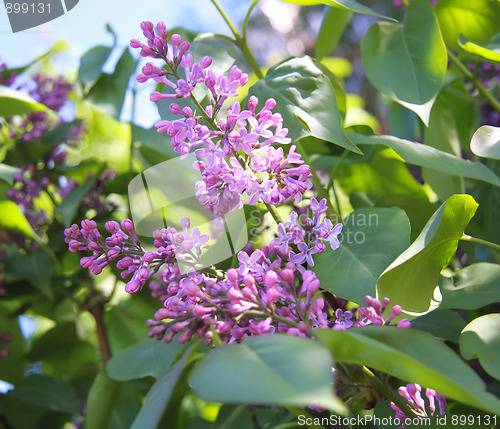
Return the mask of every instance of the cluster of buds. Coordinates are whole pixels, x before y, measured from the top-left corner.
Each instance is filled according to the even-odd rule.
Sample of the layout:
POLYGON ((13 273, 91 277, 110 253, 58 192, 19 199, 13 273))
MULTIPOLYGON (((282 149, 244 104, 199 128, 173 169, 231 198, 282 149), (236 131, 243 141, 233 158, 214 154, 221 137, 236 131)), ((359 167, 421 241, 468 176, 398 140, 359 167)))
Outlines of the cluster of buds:
MULTIPOLYGON (((444 396, 429 388, 425 389, 425 394, 428 400, 428 407, 426 407, 426 402, 421 395, 422 387, 417 383, 399 387, 398 391, 400 395, 406 399, 408 403, 408 407, 415 416, 417 418, 425 419, 436 414, 436 400, 438 404, 440 415, 446 415, 446 399, 444 396)), ((395 418, 404 421, 408 419, 407 415, 393 402, 391 402, 391 407, 396 413, 395 418)), ((406 425, 398 426, 398 429, 405 429, 406 425)))

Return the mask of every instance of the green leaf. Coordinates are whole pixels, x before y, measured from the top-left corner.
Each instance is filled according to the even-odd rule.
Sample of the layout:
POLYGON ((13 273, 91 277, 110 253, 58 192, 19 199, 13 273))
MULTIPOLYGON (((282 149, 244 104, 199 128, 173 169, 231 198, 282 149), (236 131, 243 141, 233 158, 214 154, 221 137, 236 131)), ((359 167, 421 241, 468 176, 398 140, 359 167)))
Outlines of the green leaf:
POLYGON ((199 62, 203 56, 209 55, 212 59, 211 69, 220 74, 230 69, 234 62, 237 55, 237 51, 235 46, 229 39, 211 34, 202 34, 197 36, 191 44, 190 52, 193 56, 194 62, 199 62))
POLYGON ((417 318, 411 321, 411 326, 412 328, 427 332, 438 338, 456 343, 458 343, 460 333, 466 325, 466 321, 455 311, 449 310, 443 310, 440 308, 417 318))
POLYGON ((375 296, 375 286, 378 278, 394 259, 409 246, 410 224, 404 211, 398 208, 363 208, 354 211, 345 219, 342 233, 339 237, 341 241, 341 247, 334 251, 328 246, 326 253, 315 255, 315 265, 314 270, 321 283, 321 287, 345 299, 362 304, 366 295, 375 296), (391 236, 391 245, 387 246, 386 239, 391 236))
POLYGON ((179 154, 174 151, 170 141, 170 137, 165 134, 158 133, 155 127, 148 129, 143 128, 134 124, 131 125, 132 137, 134 147, 137 147, 141 154, 150 165, 155 165, 159 163, 179 156, 179 154))
POLYGON ((109 57, 112 51, 112 47, 102 46, 95 46, 83 55, 80 60, 80 66, 78 72, 78 79, 82 82, 83 86, 84 92, 88 92, 102 73, 102 69, 109 57))
POLYGON ((384 372, 411 383, 417 383, 424 387, 433 389, 445 396, 488 412, 496 414, 500 413, 500 400, 487 391, 484 383, 469 366, 462 361, 453 351, 440 341, 428 334, 417 330, 385 326, 366 326, 358 328, 352 328, 345 331, 325 330, 317 330, 316 334, 319 340, 327 345, 336 361, 364 365, 384 372))
POLYGON ((450 281, 443 282, 440 286, 441 293, 443 298, 440 308, 448 308, 470 310, 477 309, 489 304, 496 302, 500 302, 500 293, 498 285, 500 284, 500 266, 496 264, 486 263, 476 263, 454 273, 450 281))
MULTIPOLYGON (((34 287, 45 295, 48 299, 53 299, 52 282, 52 261, 50 256, 44 249, 38 249, 31 252, 27 255, 18 254, 10 255, 6 258, 6 261, 9 273, 17 278, 28 280, 32 285, 34 287)), ((1 202, 0 203, 0 211, 1 209, 1 202)))
POLYGON ((13 182, 13 176, 20 171, 20 169, 9 165, 0 163, 0 180, 2 180, 11 185, 13 182))
POLYGON ((389 136, 367 136, 355 133, 347 132, 347 136, 357 145, 362 145, 366 144, 373 145, 382 145, 390 147, 402 157, 406 162, 423 167, 427 167, 435 170, 468 178, 480 180, 500 187, 500 178, 483 164, 478 162, 472 162, 421 144, 389 136))
POLYGON ((38 236, 36 234, 24 215, 21 211, 18 205, 11 201, 6 200, 4 201, 0 201, 0 213, 3 213, 0 217, 0 225, 7 229, 16 231, 21 233, 27 236, 27 237, 39 240, 38 236))
POLYGON ((31 374, 22 385, 16 387, 13 391, 9 391, 8 395, 12 397, 38 406, 46 409, 68 413, 77 413, 80 403, 75 390, 69 383, 57 378, 39 374, 31 374))
POLYGON ((323 4, 327 5, 341 9, 363 14, 366 14, 386 19, 393 21, 397 21, 395 19, 381 15, 375 12, 369 8, 361 4, 354 0, 281 0, 289 3, 296 4, 306 6, 310 6, 314 5, 323 4))
POLYGON ((50 110, 44 105, 38 102, 30 96, 19 91, 14 90, 1 85, 0 86, 0 117, 7 118, 17 115, 35 112, 50 112, 50 110))
POLYGON ((368 78, 373 85, 384 94, 395 101, 419 105, 423 105, 434 99, 439 91, 446 73, 447 63, 447 52, 433 11, 434 9, 428 0, 413 0, 407 10, 403 24, 383 23, 376 23, 368 31, 361 43, 361 52, 364 66, 368 78))
POLYGON ((285 125, 289 130, 288 136, 294 141, 309 136, 313 136, 336 144, 357 153, 362 153, 345 135, 341 125, 340 116, 334 91, 329 80, 313 62, 308 56, 297 58, 291 58, 269 69, 265 77, 250 88, 249 93, 257 96, 261 103, 271 97, 275 99, 277 103, 276 111, 280 112, 283 116, 285 125))
POLYGON ((484 0, 476 0, 472 2, 469 0, 439 0, 435 8, 436 14, 442 34, 447 45, 455 50, 459 49, 458 40, 461 34, 479 44, 487 43, 493 35, 498 32, 498 22, 500 22, 500 4, 498 1, 484 0))
POLYGON ((412 245, 399 256, 381 275, 377 284, 377 292, 379 297, 389 297, 394 304, 399 304, 406 312, 425 312, 429 310, 434 291, 438 283, 440 271, 450 264, 455 254, 459 240, 462 236, 465 228, 476 211, 478 205, 470 195, 454 195, 445 202, 441 206, 427 223, 422 232, 412 245))
POLYGON ((62 217, 63 221, 66 226, 70 226, 72 223, 80 207, 81 200, 85 197, 94 183, 93 180, 87 180, 87 181, 73 189, 65 199, 59 204, 57 208, 62 217))
POLYGON ((232 429, 236 427, 243 429, 253 429, 254 427, 250 413, 249 406, 246 404, 235 405, 229 404, 224 404, 221 408, 214 426, 218 429, 232 429))
POLYGON ((184 371, 187 362, 196 348, 194 344, 190 349, 186 351, 180 360, 173 365, 159 377, 147 394, 143 406, 133 423, 130 429, 156 429, 169 402, 174 392, 174 390, 184 371))
POLYGON ((489 374, 500 381, 500 314, 487 314, 475 319, 464 328, 460 336, 459 342, 461 355, 468 360, 478 358, 481 365, 489 374))
POLYGON ((129 49, 126 48, 118 61, 112 74, 102 73, 89 92, 86 98, 89 102, 103 112, 119 120, 126 93, 131 75, 135 71, 137 63, 130 53, 129 49))
POLYGON ((494 37, 490 41, 485 47, 481 45, 472 41, 462 34, 459 37, 458 42, 461 47, 468 52, 478 55, 488 60, 493 61, 500 62, 500 35, 498 34, 494 37))
POLYGON ((346 27, 349 23, 353 14, 350 10, 334 7, 330 7, 325 14, 315 45, 315 55, 317 60, 320 60, 331 53, 335 49, 346 27))
MULTIPOLYGON (((424 129, 423 143, 428 146, 431 146, 439 150, 461 157, 461 148, 457 129, 453 112, 444 97, 440 93, 431 111, 428 128, 424 129)), ((422 176, 425 182, 430 185, 441 201, 445 200, 454 194, 465 193, 463 178, 431 169, 422 168, 422 176)))
POLYGON ((141 378, 147 376, 152 376, 157 378, 167 370, 181 350, 186 347, 176 342, 166 344, 162 341, 152 340, 147 341, 133 346, 124 350, 113 356, 107 365, 107 371, 110 377, 118 381, 126 381, 141 378))
MULTIPOLYGON (((0 309, 0 334, 10 333, 11 339, 7 347, 9 351, 8 356, 0 359, 0 380, 11 383, 15 385, 22 382, 24 377, 25 363, 25 356, 27 347, 27 343, 21 332, 17 316, 8 315, 12 310, 12 304, 3 297, 0 309)), ((0 346, 1 350, 4 348, 0 346)))
POLYGON ((113 411, 113 405, 120 390, 121 384, 108 376, 105 368, 99 372, 95 378, 87 398, 87 403, 85 423, 87 429, 108 429, 113 411))
POLYGON ((485 125, 479 128, 474 134, 471 140, 470 146, 471 150, 475 155, 487 158, 500 159, 500 127, 485 125))
POLYGON ((207 401, 234 403, 246 403, 308 406, 312 403, 344 415, 346 411, 345 405, 333 394, 331 369, 333 363, 328 352, 321 344, 310 339, 277 334, 272 336, 264 336, 250 337, 240 344, 223 345, 212 350, 190 375, 190 383, 195 392, 207 401))

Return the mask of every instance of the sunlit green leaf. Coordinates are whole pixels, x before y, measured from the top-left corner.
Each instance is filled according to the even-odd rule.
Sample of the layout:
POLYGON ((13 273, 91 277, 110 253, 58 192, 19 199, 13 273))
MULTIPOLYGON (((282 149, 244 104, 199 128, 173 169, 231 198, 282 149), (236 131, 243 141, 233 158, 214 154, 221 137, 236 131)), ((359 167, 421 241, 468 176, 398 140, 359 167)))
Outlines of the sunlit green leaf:
POLYGON ((34 112, 49 112, 50 110, 45 105, 38 102, 30 96, 22 92, 0 85, 0 117, 8 118, 20 114, 26 114, 34 112))
POLYGON ((366 6, 363 5, 354 0, 281 0, 288 3, 297 4, 306 6, 310 6, 314 5, 323 4, 342 9, 364 14, 372 15, 378 17, 395 21, 393 18, 387 17, 379 14, 375 12, 366 6))
POLYGON ((465 50, 471 53, 476 54, 488 60, 493 61, 500 62, 500 35, 495 36, 485 47, 481 45, 472 41, 465 36, 461 34, 458 41, 460 46, 465 50))
POLYGON ((463 357, 468 360, 474 358, 478 358, 481 365, 490 375, 500 381, 500 314, 487 314, 475 319, 464 328, 460 336, 460 351, 463 357))
POLYGON ((439 0, 435 8, 441 31, 447 45, 454 49, 459 49, 458 41, 460 34, 477 43, 482 44, 487 43, 494 34, 498 32, 498 22, 500 22, 500 2, 493 0, 475 0, 472 2, 469 0, 439 0))
POLYGON ((110 420, 113 412, 113 405, 119 392, 122 384, 110 378, 107 374, 106 369, 102 369, 97 375, 93 383, 87 398, 86 417, 85 421, 87 429, 108 429, 110 420))
POLYGON ((395 101, 419 105, 423 105, 431 101, 437 94, 445 76, 447 64, 447 52, 433 11, 434 9, 428 0, 413 0, 407 10, 403 24, 383 23, 376 23, 368 31, 361 44, 361 52, 364 66, 368 78, 373 85, 384 94, 395 101))
POLYGON ((497 159, 500 159, 500 128, 488 125, 484 125, 477 130, 473 136, 470 145, 471 151, 475 154, 482 157, 497 159))
POLYGON ((399 256, 381 275, 377 284, 377 292, 379 297, 389 297, 393 303, 401 305, 404 310, 411 312, 426 312, 430 307, 434 289, 438 286, 439 275, 442 269, 449 265, 455 254, 459 240, 462 236, 465 228, 474 214, 478 205, 470 195, 454 195, 447 200, 436 212, 426 225, 422 232, 412 245, 399 256))
POLYGON ((353 363, 370 367, 400 378, 408 382, 417 383, 424 387, 433 389, 447 397, 495 414, 500 413, 500 400, 492 394, 486 391, 486 386, 473 370, 458 357, 455 352, 440 341, 428 334, 417 330, 383 326, 367 326, 359 328, 352 328, 345 331, 325 330, 316 331, 317 337, 329 347, 335 361, 353 363))
POLYGON ((85 53, 80 60, 80 66, 78 72, 78 78, 82 83, 86 93, 94 84, 102 73, 102 69, 112 51, 112 47, 102 46, 96 46, 85 53))
POLYGON ((421 144, 389 136, 367 136, 355 133, 347 132, 349 138, 358 145, 370 144, 371 145, 382 145, 390 147, 408 163, 468 178, 480 180, 500 187, 500 178, 483 164, 478 162, 472 162, 421 144))
POLYGON ((8 184, 12 184, 14 174, 20 171, 20 169, 9 165, 0 163, 0 179, 8 183, 8 184))

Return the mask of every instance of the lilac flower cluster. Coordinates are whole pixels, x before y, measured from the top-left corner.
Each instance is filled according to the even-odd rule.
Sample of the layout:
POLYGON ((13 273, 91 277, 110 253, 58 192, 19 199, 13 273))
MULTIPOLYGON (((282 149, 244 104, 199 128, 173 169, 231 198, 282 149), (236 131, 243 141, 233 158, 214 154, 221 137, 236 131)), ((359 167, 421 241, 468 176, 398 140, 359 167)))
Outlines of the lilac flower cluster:
POLYGON ((4 63, 0 63, 0 85, 6 86, 9 87, 14 83, 16 77, 16 73, 14 72, 7 72, 8 68, 6 63, 2 62, 4 63))
MULTIPOLYGON (((417 418, 425 418, 429 417, 426 410, 426 403, 421 394, 422 388, 418 383, 401 386, 398 390, 399 394, 405 398, 408 402, 408 407, 417 418)), ((436 412, 436 400, 438 404, 440 415, 445 415, 446 405, 446 398, 434 390, 427 388, 425 394, 428 400, 428 408, 432 417, 436 412)), ((397 406, 394 402, 391 402, 391 407, 396 413, 395 418, 403 421, 407 419, 407 417, 397 406)), ((398 426, 398 429, 405 429, 406 425, 398 426)))
POLYGON ((325 198, 319 202, 313 197, 311 200, 310 209, 314 214, 313 218, 304 218, 299 226, 298 221, 299 217, 296 211, 291 211, 290 220, 278 225, 278 237, 271 241, 270 246, 275 247, 278 254, 294 263, 299 265, 305 263, 313 268, 314 265, 313 254, 325 252, 326 246, 324 242, 328 242, 334 251, 341 245, 337 237, 342 231, 343 225, 339 223, 334 226, 329 219, 320 215, 327 211, 327 202, 325 198), (292 244, 296 246, 296 252, 291 249, 292 244))
POLYGON ((82 257, 80 262, 83 268, 87 268, 95 275, 100 274, 105 267, 116 260, 116 267, 122 271, 120 276, 124 279, 131 277, 126 286, 126 291, 130 293, 138 292, 150 277, 157 272, 162 265, 166 264, 172 271, 177 258, 182 257, 185 263, 190 263, 195 267, 204 246, 209 236, 200 234, 199 228, 194 228, 191 235, 189 231, 189 219, 182 219, 181 224, 183 231, 179 233, 175 228, 170 227, 154 232, 154 246, 158 248, 156 252, 146 251, 142 246, 134 230, 132 221, 128 219, 123 219, 120 224, 115 221, 106 221, 105 228, 111 236, 105 238, 100 234, 95 221, 85 220, 81 222, 81 228, 74 224, 64 231, 65 239, 71 252, 88 251, 94 252, 92 256, 82 257))
POLYGON ((151 94, 151 100, 155 102, 166 99, 193 98, 199 109, 198 115, 189 107, 182 108, 176 103, 170 104, 170 111, 182 118, 174 120, 163 120, 157 123, 158 132, 168 134, 175 151, 183 158, 195 148, 195 155, 200 159, 193 167, 202 172, 202 180, 196 184, 196 196, 202 205, 217 215, 222 215, 243 206, 242 194, 247 193, 249 205, 254 205, 260 200, 267 204, 276 205, 295 198, 296 202, 300 202, 303 192, 313 187, 306 180, 312 176, 309 166, 305 164, 292 145, 287 156, 281 148, 274 148, 272 144, 288 144, 292 141, 287 137, 288 129, 284 128, 281 114, 272 112, 276 104, 274 99, 267 100, 262 109, 257 110, 259 100, 252 95, 247 102, 247 110, 242 110, 238 101, 228 107, 226 116, 218 119, 218 114, 227 98, 238 96, 238 89, 246 85, 249 77, 236 66, 232 67, 228 76, 217 74, 210 67, 212 59, 206 55, 197 63, 193 63, 193 56, 187 52, 191 46, 188 41, 181 42, 180 35, 174 34, 170 37, 173 52, 170 56, 165 23, 159 22, 156 36, 152 22, 142 22, 141 27, 147 40, 147 46, 136 39, 131 40, 131 47, 141 49, 141 55, 164 60, 168 68, 160 67, 151 62, 146 63, 137 79, 140 83, 151 79, 172 89, 173 93, 160 93, 156 91, 151 94), (211 103, 204 110, 193 95, 193 90, 202 83, 211 94, 211 103), (178 73, 178 67, 184 68, 184 79, 178 73))

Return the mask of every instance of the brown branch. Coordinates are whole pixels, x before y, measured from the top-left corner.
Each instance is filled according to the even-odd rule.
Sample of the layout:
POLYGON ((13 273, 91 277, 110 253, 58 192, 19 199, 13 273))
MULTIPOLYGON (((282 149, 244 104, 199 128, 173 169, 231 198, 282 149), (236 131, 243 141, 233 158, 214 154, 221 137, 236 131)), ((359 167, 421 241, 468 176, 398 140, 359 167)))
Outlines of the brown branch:
POLYGON ((96 322, 99 345, 101 351, 104 364, 105 364, 110 360, 111 356, 111 350, 106 329, 104 321, 104 302, 98 302, 87 309, 92 315, 96 322))

